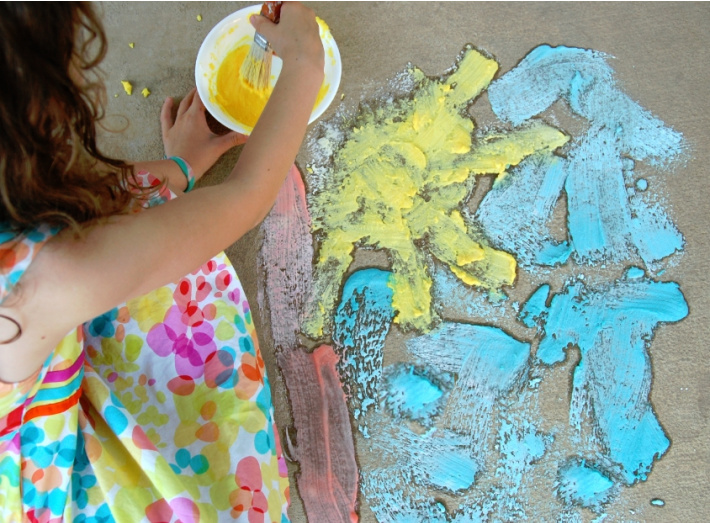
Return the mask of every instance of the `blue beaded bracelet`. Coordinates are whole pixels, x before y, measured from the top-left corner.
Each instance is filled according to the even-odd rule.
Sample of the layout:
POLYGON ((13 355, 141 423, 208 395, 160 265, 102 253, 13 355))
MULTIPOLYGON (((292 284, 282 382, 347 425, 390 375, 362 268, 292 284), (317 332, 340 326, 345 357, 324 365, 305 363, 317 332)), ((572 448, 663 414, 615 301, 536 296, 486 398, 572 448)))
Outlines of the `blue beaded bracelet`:
POLYGON ((182 192, 186 193, 190 191, 194 188, 195 182, 194 172, 188 163, 183 159, 179 157, 174 156, 164 158, 166 159, 174 161, 179 167, 187 179, 187 188, 182 192))

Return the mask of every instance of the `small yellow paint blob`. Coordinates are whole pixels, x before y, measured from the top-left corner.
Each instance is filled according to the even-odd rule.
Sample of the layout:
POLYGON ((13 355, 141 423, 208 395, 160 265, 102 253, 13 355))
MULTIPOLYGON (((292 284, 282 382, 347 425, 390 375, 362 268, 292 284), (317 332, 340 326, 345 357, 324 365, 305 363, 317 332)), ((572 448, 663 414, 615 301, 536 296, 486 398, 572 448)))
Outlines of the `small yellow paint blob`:
POLYGON ((199 22, 203 21, 202 20, 202 16, 203 15, 199 14, 196 16, 196 20, 199 22))
POLYGON ((122 81, 121 82, 121 83, 127 95, 132 95, 133 86, 132 85, 129 81, 124 81, 126 80, 122 81))
POLYGON ((146 87, 141 92, 141 93, 145 99, 146 98, 151 94, 150 90, 146 87))
POLYGON ((118 94, 114 94, 114 98, 118 98, 119 95, 118 94))
MULTIPOLYGON (((227 115, 250 131, 255 126, 274 88, 270 85, 262 90, 255 89, 246 83, 241 74, 242 64, 249 54, 251 47, 251 43, 247 42, 238 46, 226 55, 209 82, 210 100, 218 105, 227 115)), ((329 85, 324 81, 318 94, 314 106, 318 105, 328 91, 329 85)))
POLYGON ((324 20, 319 17, 316 17, 316 22, 318 23, 321 33, 326 34, 330 33, 330 29, 328 25, 324 20))
POLYGON ((133 49, 135 46, 134 42, 131 42, 128 44, 131 49, 133 49))

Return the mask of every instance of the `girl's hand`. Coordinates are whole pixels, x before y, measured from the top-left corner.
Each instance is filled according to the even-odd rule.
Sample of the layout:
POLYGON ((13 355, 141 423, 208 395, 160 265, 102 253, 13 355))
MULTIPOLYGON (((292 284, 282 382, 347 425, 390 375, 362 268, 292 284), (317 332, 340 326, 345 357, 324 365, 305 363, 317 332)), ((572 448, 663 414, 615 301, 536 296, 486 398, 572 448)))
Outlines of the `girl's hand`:
POLYGON ((183 158, 192 168, 197 180, 229 149, 246 141, 246 136, 233 131, 223 135, 216 135, 209 128, 206 120, 205 107, 194 87, 179 104, 176 119, 172 118, 173 99, 168 97, 163 104, 160 117, 165 154, 167 157, 176 156, 183 158))
POLYGON ((313 11, 298 2, 283 2, 281 10, 279 23, 275 24, 262 15, 254 15, 249 19, 255 30, 266 38, 276 54, 283 60, 284 66, 292 65, 307 70, 310 66, 322 73, 324 66, 324 51, 320 35, 320 30, 313 11))

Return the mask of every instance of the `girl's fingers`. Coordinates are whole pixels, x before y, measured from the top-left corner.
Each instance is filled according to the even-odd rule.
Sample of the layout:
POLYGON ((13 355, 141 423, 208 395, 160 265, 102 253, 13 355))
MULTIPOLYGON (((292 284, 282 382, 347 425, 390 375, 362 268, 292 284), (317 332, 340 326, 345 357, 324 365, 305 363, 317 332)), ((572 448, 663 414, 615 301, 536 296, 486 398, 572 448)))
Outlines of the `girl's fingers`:
POLYGON ((235 146, 245 143, 246 139, 246 136, 233 131, 226 134, 218 136, 214 135, 210 141, 212 150, 219 156, 221 156, 235 146))
POLYGON ((233 136, 233 144, 234 146, 239 145, 246 143, 248 136, 234 131, 233 136))
POLYGON ((172 116, 173 99, 171 97, 167 97, 161 109, 160 118, 161 127, 163 139, 165 141, 167 133, 172 127, 174 123, 172 116))
POLYGON ((220 151, 220 155, 235 146, 240 145, 246 142, 247 138, 248 137, 244 135, 233 131, 218 137, 214 139, 218 146, 218 150, 220 151))
POLYGON ((177 118, 181 117, 189 108, 191 106, 196 90, 194 87, 183 99, 180 103, 177 114, 177 118))
POLYGON ((197 110, 201 111, 205 111, 206 109, 204 104, 196 90, 196 88, 194 88, 194 98, 193 103, 191 107, 193 107, 197 110))

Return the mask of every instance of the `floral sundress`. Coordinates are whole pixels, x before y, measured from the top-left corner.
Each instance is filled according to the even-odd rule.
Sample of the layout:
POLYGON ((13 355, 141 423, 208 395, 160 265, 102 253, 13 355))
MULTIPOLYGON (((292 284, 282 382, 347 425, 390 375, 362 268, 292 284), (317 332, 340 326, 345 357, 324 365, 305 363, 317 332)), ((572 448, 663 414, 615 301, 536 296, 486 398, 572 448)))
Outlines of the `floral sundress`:
MULTIPOLYGON (((0 521, 75 522, 215 522, 219 521, 286 522, 289 499, 288 475, 274 423, 271 393, 246 296, 230 262, 223 252, 180 280, 120 306, 69 332, 33 377, 17 384, 0 383, 0 521)), ((0 232, 0 301, 10 293, 41 247, 56 232, 45 226, 18 236, 0 232)), ((147 173, 140 173, 148 183, 154 179, 147 173)), ((174 196, 163 190, 162 199, 174 196)))

